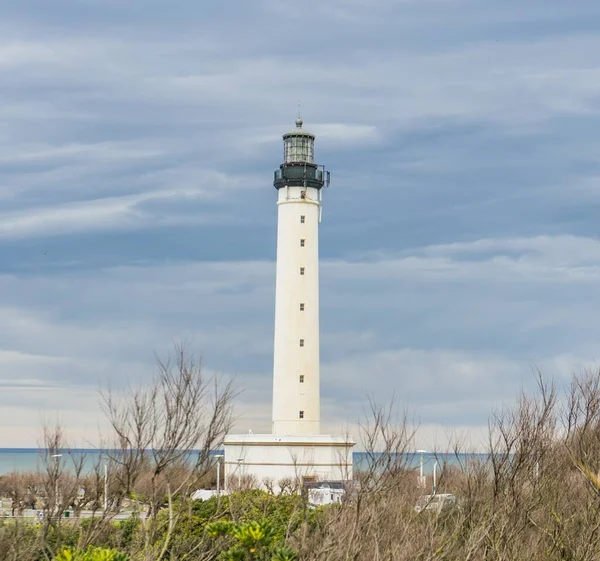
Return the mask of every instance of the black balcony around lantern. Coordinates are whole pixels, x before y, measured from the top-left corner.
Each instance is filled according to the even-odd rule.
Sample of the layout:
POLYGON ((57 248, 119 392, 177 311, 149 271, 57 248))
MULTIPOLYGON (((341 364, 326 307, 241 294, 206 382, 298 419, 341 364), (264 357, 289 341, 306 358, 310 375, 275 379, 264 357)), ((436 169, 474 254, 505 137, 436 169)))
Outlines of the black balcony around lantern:
POLYGON ((321 189, 325 185, 326 173, 323 166, 318 166, 315 164, 301 163, 303 164, 281 164, 279 169, 274 172, 274 187, 277 189, 288 186, 312 187, 317 189, 321 189))

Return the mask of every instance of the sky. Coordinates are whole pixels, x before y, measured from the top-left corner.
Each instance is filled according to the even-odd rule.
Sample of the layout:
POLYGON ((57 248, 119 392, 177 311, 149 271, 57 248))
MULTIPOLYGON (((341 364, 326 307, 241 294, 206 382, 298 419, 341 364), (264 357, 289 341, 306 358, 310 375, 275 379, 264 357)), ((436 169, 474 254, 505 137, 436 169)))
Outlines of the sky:
POLYGON ((76 446, 94 445, 105 429, 98 388, 148 382, 156 372, 155 354, 165 358, 178 340, 201 358, 207 373, 237 380, 236 431, 269 431, 274 309, 276 209, 272 175, 282 160, 282 134, 293 127, 299 100, 306 129, 316 134, 316 161, 331 170, 332 184, 325 192, 320 234, 322 423, 324 432, 355 431, 371 400, 384 405, 394 399, 420 426, 416 448, 445 447, 453 434, 463 434, 473 448, 481 447, 491 411, 513 403, 519 391, 533 387, 535 369, 564 385, 572 373, 596 367, 600 337, 599 155, 600 151, 600 4, 592 0, 505 0, 232 0, 208 3, 191 0, 0 0, 0 447, 36 447, 43 422, 58 417, 76 446))

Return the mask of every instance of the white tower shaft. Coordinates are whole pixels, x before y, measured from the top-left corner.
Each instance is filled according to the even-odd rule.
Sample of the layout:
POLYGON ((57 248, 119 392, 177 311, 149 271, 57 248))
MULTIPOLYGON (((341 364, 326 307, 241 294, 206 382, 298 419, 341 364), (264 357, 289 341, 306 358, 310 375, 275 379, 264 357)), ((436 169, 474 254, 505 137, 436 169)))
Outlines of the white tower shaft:
POLYGON ((278 189, 278 225, 277 248, 275 322, 274 341, 273 423, 273 433, 279 435, 316 435, 320 433, 319 313, 318 231, 320 216, 320 190, 312 187, 290 186, 278 189))

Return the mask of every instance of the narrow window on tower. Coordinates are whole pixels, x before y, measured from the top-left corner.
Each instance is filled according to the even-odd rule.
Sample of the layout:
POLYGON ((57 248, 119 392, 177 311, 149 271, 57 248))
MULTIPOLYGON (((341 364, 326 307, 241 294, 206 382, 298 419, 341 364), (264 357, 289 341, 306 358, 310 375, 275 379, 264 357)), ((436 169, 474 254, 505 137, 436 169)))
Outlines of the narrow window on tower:
POLYGON ((300 347, 304 347, 304 339, 300 339, 299 342, 300 347))
POLYGON ((300 241, 300 245, 301 247, 305 247, 305 239, 301 239, 300 241))
POLYGON ((300 223, 305 223, 305 215, 301 215, 300 218, 300 223))
POLYGON ((304 303, 300 303, 300 311, 304 311, 305 309, 305 305, 304 303))
POLYGON ((304 412, 305 411, 301 410, 299 412, 299 418, 302 419, 304 418, 304 412))
POLYGON ((299 381, 300 383, 304 383, 304 375, 300 375, 299 377, 299 381))
POLYGON ((305 269, 304 267, 300 267, 300 275, 304 275, 305 273, 305 269))

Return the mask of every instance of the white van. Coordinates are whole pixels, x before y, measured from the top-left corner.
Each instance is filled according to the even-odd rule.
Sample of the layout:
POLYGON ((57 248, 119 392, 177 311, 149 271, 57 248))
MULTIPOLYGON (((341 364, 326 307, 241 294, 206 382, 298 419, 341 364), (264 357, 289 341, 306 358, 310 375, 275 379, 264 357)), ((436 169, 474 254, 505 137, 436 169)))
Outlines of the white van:
POLYGON ((447 508, 453 507, 456 503, 456 497, 451 494, 443 493, 445 494, 425 495, 419 498, 415 507, 415 512, 420 512, 426 510, 430 510, 438 513, 447 508))

